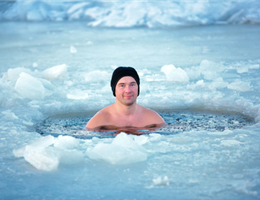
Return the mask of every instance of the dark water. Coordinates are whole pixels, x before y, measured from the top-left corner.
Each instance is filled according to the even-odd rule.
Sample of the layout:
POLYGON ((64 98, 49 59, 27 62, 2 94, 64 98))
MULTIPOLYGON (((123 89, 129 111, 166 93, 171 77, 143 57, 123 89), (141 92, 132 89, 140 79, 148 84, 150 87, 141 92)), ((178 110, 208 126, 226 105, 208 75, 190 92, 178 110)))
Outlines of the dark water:
MULTIPOLYGON (((152 131, 146 130, 147 129, 138 130, 140 135, 141 134, 158 133, 163 135, 178 134, 185 131, 208 131, 212 132, 217 131, 223 131, 227 130, 240 129, 248 125, 254 124, 254 119, 250 117, 237 113, 221 112, 199 111, 182 110, 180 111, 163 111, 158 113, 164 118, 167 125, 152 131)), ((72 113, 74 114, 69 114, 53 116, 48 118, 41 123, 36 124, 36 131, 44 136, 47 135, 59 136, 60 135, 68 135, 73 136, 77 138, 88 139, 95 137, 103 138, 108 137, 115 137, 117 130, 105 131, 98 131, 94 132, 85 130, 85 126, 88 121, 93 115, 89 115, 80 113, 72 113)))

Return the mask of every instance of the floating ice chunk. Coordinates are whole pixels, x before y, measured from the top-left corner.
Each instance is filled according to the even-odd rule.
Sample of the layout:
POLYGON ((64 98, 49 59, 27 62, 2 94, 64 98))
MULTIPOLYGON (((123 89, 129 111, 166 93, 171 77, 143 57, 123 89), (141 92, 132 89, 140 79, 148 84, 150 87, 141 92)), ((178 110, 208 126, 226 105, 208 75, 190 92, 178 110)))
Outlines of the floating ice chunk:
POLYGON ((66 74, 67 72, 67 66, 66 64, 62 64, 62 65, 55 66, 47 69, 42 72, 42 76, 43 78, 51 80, 52 79, 57 79, 57 78, 62 76, 66 74))
POLYGON ((37 140, 31 144, 27 145, 26 146, 19 149, 17 149, 13 150, 14 155, 17 157, 24 157, 27 162, 28 162, 36 168, 42 170, 49 171, 53 170, 57 168, 59 163, 58 155, 57 154, 52 147, 48 147, 53 144, 55 140, 53 136, 47 136, 37 140))
POLYGON ((53 147, 47 147, 49 148, 39 150, 34 148, 30 146, 26 146, 25 150, 24 159, 36 168, 40 170, 49 171, 56 170, 59 164, 59 160, 57 152, 53 147))
POLYGON ((215 79, 213 82, 214 85, 219 88, 223 88, 227 86, 228 84, 226 81, 225 83, 222 77, 218 77, 220 78, 215 79))
POLYGON ((243 82, 239 80, 237 80, 234 82, 229 84, 228 87, 230 89, 239 91, 244 92, 250 91, 251 89, 250 83, 246 82, 243 82))
POLYGON ((126 133, 122 132, 112 141, 112 145, 116 145, 125 147, 126 148, 138 150, 144 152, 146 152, 146 150, 141 146, 133 140, 132 135, 127 135, 126 133))
POLYGON ((199 78, 202 74, 204 78, 204 79, 209 80, 213 80, 219 77, 219 75, 218 73, 223 71, 226 68, 222 65, 224 64, 212 62, 207 60, 202 60, 204 61, 201 61, 200 65, 196 67, 193 66, 192 68, 186 68, 185 70, 187 73, 189 78, 194 80, 195 79, 199 78))
POLYGON ((23 147, 18 149, 14 149, 13 152, 13 153, 15 156, 16 157, 23 157, 25 153, 26 147, 26 146, 23 147))
POLYGON ((167 81, 180 82, 189 82, 189 77, 188 77, 186 72, 182 69, 181 68, 177 68, 173 65, 164 65, 161 69, 161 70, 166 76, 167 81))
POLYGON ((93 82, 106 81, 110 78, 110 74, 108 72, 104 71, 97 70, 95 71, 90 72, 86 74, 85 75, 85 81, 89 82, 93 82))
POLYGON ((199 78, 201 74, 201 71, 200 73, 199 67, 194 67, 194 66, 190 68, 186 68, 185 71, 187 74, 188 75, 189 79, 193 80, 199 78))
POLYGON ((165 186, 170 185, 170 182, 167 176, 162 177, 160 176, 157 178, 153 179, 153 181, 154 185, 159 186, 165 186))
POLYGON ((17 81, 17 78, 18 80, 20 74, 23 72, 28 74, 32 74, 31 70, 26 68, 21 67, 17 67, 19 68, 8 69, 7 73, 4 76, 5 79, 13 81, 17 81))
MULTIPOLYGON (((41 150, 53 144, 54 144, 54 137, 52 136, 45 136, 47 137, 43 137, 35 141, 29 145, 25 145, 28 146, 29 146, 38 150, 41 150)), ((14 155, 17 157, 23 157, 25 152, 25 147, 22 147, 22 148, 15 150, 13 150, 14 155)))
POLYGON ((147 143, 148 141, 148 137, 143 135, 139 136, 134 137, 134 140, 137 144, 141 146, 142 145, 147 143))
POLYGON ((202 60, 199 67, 201 72, 204 73, 202 72, 209 71, 222 72, 225 68, 222 63, 217 63, 207 60, 202 60))
POLYGON ((196 82, 196 85, 202 87, 206 86, 205 85, 204 80, 200 80, 196 82))
POLYGON ((66 149, 72 149, 76 148, 79 144, 79 140, 76 139, 76 138, 69 136, 64 136, 60 135, 56 140, 54 146, 54 147, 66 149))
POLYGON ((75 91, 71 91, 70 93, 67 93, 67 98, 70 99, 80 100, 81 99, 87 99, 88 97, 88 95, 86 91, 78 90, 73 90, 75 91))
POLYGON ((36 168, 40 170, 50 171, 56 169, 61 164, 73 164, 78 163, 84 161, 84 154, 76 149, 79 145, 79 141, 72 137, 68 136, 59 136, 57 139, 52 136, 47 136, 39 139, 30 144, 27 145, 19 149, 14 149, 13 152, 16 157, 24 157, 24 159, 36 168))
POLYGON ((138 162, 143 161, 147 159, 147 155, 145 153, 131 149, 125 148, 122 146, 108 144, 98 143, 92 150, 88 150, 87 153, 87 154, 91 159, 98 160, 103 160, 112 164, 125 164, 138 162))
POLYGON ((218 73, 223 71, 226 68, 220 63, 216 63, 211 61, 205 60, 203 60, 200 64, 199 69, 198 69, 202 75, 203 75, 206 80, 213 80, 219 77, 218 73))
POLYGON ((144 161, 147 159, 147 155, 144 148, 140 146, 133 140, 131 136, 130 136, 125 133, 120 133, 112 142, 111 144, 99 143, 93 148, 87 150, 87 154, 91 159, 98 160, 102 160, 108 162, 112 164, 125 164, 139 162, 144 161))
POLYGON ((15 85, 15 89, 22 97, 31 99, 35 99, 39 100, 44 98, 47 93, 46 94, 46 90, 41 82, 36 78, 26 73, 22 72, 19 77, 15 85))
POLYGON ((55 89, 55 85, 54 87, 48 80, 40 78, 37 79, 42 83, 43 87, 44 86, 45 89, 46 87, 45 93, 46 91, 46 95, 49 95, 53 93, 50 91, 55 89))
POLYGON ((228 86, 228 84, 226 81, 225 83, 222 77, 220 77, 214 80, 213 81, 210 85, 209 88, 212 89, 220 88, 224 88, 228 86))
POLYGON ((61 164, 67 164, 65 165, 79 163, 84 161, 84 154, 76 149, 79 147, 79 140, 76 139, 76 138, 69 136, 59 136, 56 140, 54 144, 54 148, 55 146, 57 153, 58 151, 59 160, 61 164))
POLYGON ((201 88, 199 89, 204 88, 206 88, 206 83, 205 85, 204 80, 200 80, 195 83, 196 84, 193 83, 187 86, 188 89, 194 89, 192 90, 196 89, 201 88))
POLYGON ((73 46, 70 46, 70 53, 77 53, 77 49, 73 46))

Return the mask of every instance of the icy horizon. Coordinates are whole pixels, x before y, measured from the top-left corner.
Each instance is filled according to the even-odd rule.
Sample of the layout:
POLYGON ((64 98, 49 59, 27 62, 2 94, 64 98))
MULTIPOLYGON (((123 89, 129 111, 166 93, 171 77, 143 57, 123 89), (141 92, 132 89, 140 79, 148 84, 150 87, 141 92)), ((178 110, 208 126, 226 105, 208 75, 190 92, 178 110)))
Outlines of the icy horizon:
POLYGON ((54 1, 44 0, 38 1, 34 0, 28 1, 16 0, 18 1, 0 1, 0 21, 34 21, 38 22, 43 21, 85 21, 88 27, 114 27, 118 28, 127 27, 140 27, 157 28, 183 26, 206 25, 231 24, 260 24, 260 1, 251 0, 249 1, 208 1, 204 0, 188 1, 171 1, 167 0, 161 1, 136 0, 132 1, 104 1, 100 0, 94 1, 54 1))

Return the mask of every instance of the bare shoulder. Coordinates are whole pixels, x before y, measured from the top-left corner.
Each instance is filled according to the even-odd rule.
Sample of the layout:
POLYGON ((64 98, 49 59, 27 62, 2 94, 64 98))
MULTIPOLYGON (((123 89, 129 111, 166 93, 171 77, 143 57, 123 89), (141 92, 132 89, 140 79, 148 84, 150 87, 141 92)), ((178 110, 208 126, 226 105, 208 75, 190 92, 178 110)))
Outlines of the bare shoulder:
POLYGON ((156 112, 153 110, 143 107, 142 106, 143 113, 146 119, 149 119, 150 123, 155 124, 161 124, 165 123, 164 119, 156 112))
POLYGON ((108 120, 110 117, 109 106, 105 108, 104 108, 96 113, 88 122, 86 126, 87 129, 93 129, 99 126, 103 125, 107 125, 108 120))

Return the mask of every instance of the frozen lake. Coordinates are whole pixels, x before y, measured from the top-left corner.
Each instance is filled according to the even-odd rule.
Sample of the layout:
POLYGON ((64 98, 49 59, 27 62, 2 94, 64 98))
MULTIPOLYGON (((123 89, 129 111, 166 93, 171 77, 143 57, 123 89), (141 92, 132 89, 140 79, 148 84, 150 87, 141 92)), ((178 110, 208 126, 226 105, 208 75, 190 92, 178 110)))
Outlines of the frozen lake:
POLYGON ((174 199, 260 199, 260 100, 260 68, 260 25, 235 25, 195 26, 157 29, 139 28, 90 28, 83 22, 0 22, 0 91, 0 153, 0 199, 174 199), (152 133, 139 136, 120 134, 116 137, 106 137, 84 130, 84 123, 100 109, 114 102, 109 83, 114 68, 121 65, 135 67, 139 74, 141 81, 138 103, 159 112, 165 119, 169 126, 152 133), (76 126, 77 134, 88 136, 81 138, 68 134, 73 128, 61 124, 72 117, 80 120, 72 124, 76 126), (60 127, 67 128, 57 134, 39 134, 39 126, 46 131, 57 119, 62 121, 50 131, 56 133, 60 127))

